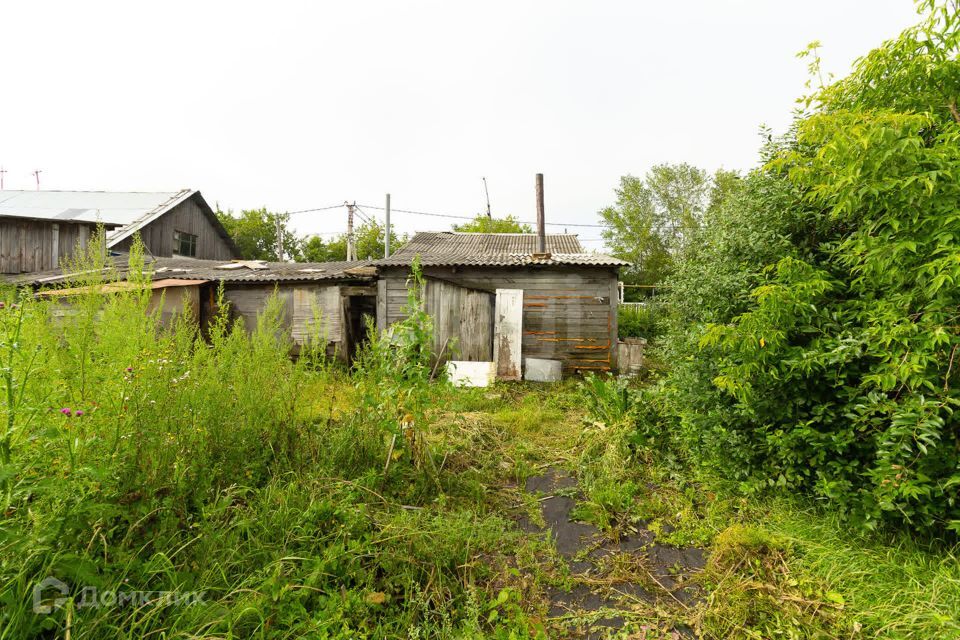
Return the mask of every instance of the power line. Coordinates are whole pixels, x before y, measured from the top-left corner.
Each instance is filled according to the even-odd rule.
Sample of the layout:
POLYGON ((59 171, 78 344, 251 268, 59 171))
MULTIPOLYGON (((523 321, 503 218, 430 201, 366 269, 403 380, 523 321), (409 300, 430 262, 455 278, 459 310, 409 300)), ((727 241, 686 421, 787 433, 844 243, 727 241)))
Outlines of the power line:
MULTIPOLYGON (((434 217, 464 220, 474 220, 476 216, 470 216, 422 211, 414 210, 398 209, 391 207, 391 211, 395 212, 434 217)), ((585 228, 605 228, 605 225, 597 224, 557 222, 546 222, 546 226, 585 228)), ((343 204, 339 204, 322 207, 285 212, 289 214, 294 214, 323 211, 343 207, 343 204)), ((370 214, 366 214, 360 209, 361 205, 355 205, 355 211, 362 215, 363 219, 368 222, 372 222, 370 214)), ((365 204, 361 207, 383 211, 385 207, 375 205, 365 204)), ((517 223, 533 225, 536 222, 525 220, 516 220, 517 223)))
POLYGON ((299 210, 286 212, 288 214, 295 214, 311 212, 322 211, 341 207, 345 206, 342 204, 333 205, 324 207, 315 208, 299 210))
POLYGON ((358 205, 355 205, 355 211, 361 218, 363 220, 369 224, 374 224, 373 220, 371 220, 372 216, 363 211, 358 205))
MULTIPOLYGON (((396 212, 436 217, 469 220, 474 220, 476 216, 467 216, 410 210, 398 209, 391 207, 391 212, 396 212)), ((556 223, 548 222, 545 224, 551 226, 571 227, 594 228, 605 228, 604 225, 575 223, 566 223, 560 222, 556 223)), ((361 206, 373 209, 384 210, 384 207, 366 204, 361 206)), ((519 220, 515 221, 521 224, 536 224, 533 221, 519 220)))

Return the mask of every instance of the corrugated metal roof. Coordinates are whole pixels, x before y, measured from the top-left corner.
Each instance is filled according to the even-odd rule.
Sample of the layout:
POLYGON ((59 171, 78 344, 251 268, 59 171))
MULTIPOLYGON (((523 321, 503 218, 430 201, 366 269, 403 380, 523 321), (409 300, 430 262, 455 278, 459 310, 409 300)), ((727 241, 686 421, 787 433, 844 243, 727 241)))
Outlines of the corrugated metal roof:
POLYGON ((17 217, 45 220, 55 220, 97 223, 102 222, 107 225, 122 226, 131 225, 141 218, 157 211, 165 211, 192 194, 192 190, 187 189, 176 192, 116 192, 94 191, 0 191, 0 216, 17 217))
POLYGON ((107 247, 113 247, 189 198, 193 198, 210 222, 236 255, 240 255, 237 247, 198 190, 183 189, 175 192, 123 192, 87 191, 0 191, 0 217, 17 217, 27 219, 100 223, 111 229, 106 233, 107 247))
MULTIPOLYGON (((330 280, 371 280, 375 275, 375 270, 368 261, 313 263, 293 263, 256 261, 202 260, 187 258, 145 258, 147 269, 152 272, 153 279, 200 280, 234 283, 248 282, 252 283, 299 282, 330 280)), ((75 278, 78 274, 64 274, 62 269, 13 277, 7 280, 12 283, 35 286, 55 286, 75 278)), ((124 278, 129 270, 129 257, 125 254, 111 257, 112 269, 118 277, 124 278)))
POLYGON ((373 262, 378 266, 408 266, 418 255, 423 266, 512 266, 547 265, 629 266, 628 262, 610 256, 584 252, 575 234, 546 234, 546 246, 551 258, 535 257, 536 248, 536 234, 508 233, 419 232, 393 256, 373 262))

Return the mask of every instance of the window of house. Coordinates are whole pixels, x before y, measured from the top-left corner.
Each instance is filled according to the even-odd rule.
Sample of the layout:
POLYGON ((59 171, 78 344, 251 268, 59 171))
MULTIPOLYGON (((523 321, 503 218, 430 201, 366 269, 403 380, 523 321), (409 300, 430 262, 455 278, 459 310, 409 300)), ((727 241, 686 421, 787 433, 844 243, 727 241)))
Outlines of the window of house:
POLYGON ((178 256, 195 257, 197 250, 197 244, 198 236, 180 231, 174 231, 174 240, 173 253, 178 256))

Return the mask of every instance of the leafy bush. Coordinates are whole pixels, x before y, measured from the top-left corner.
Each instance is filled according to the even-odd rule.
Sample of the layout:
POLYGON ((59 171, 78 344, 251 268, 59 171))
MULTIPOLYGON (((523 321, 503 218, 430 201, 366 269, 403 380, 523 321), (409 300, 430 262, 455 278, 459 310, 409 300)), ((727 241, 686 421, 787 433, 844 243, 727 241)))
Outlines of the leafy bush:
POLYGON ((620 338, 637 337, 653 341, 659 333, 658 320, 659 304, 650 300, 642 305, 619 305, 618 310, 618 334, 620 338))
POLYGON ((860 60, 850 77, 822 89, 808 100, 816 112, 799 120, 789 135, 768 145, 765 167, 746 177, 685 253, 668 285, 667 338, 661 341, 661 359, 672 365, 662 390, 684 454, 714 474, 735 480, 747 491, 775 488, 810 491, 872 528, 885 523, 935 535, 960 530, 960 425, 954 415, 960 396, 955 389, 960 339, 957 322, 960 240, 960 181, 960 115, 955 106, 960 87, 957 58, 960 20, 945 7, 925 1, 926 21, 860 60))
POLYGON ((613 425, 630 418, 634 407, 633 397, 628 380, 610 375, 598 375, 589 372, 578 386, 588 414, 594 419, 613 425))

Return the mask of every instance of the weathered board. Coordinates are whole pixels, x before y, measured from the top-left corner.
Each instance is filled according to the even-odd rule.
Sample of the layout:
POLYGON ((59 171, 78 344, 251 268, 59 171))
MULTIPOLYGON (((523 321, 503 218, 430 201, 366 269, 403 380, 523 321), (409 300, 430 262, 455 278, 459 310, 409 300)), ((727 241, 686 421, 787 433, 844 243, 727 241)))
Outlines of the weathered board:
POLYGON ((288 331, 296 344, 301 345, 308 340, 318 337, 330 343, 338 343, 342 338, 342 316, 339 286, 309 285, 240 285, 226 284, 224 288, 224 299, 229 305, 229 317, 235 321, 241 321, 248 332, 253 332, 271 297, 276 293, 283 311, 283 327, 288 331))
POLYGON ((14 218, 0 218, 0 273, 13 274, 56 269, 65 261, 73 259, 79 250, 85 250, 94 225, 85 223, 55 222, 14 218))
POLYGON ((291 333, 295 342, 302 344, 309 340, 317 340, 327 342, 340 342, 343 334, 343 318, 340 297, 340 288, 336 286, 314 286, 292 286, 293 304, 293 316, 291 324, 291 333))
MULTIPOLYGON (((498 287, 524 290, 522 356, 561 360, 565 370, 611 370, 617 367, 617 270, 609 267, 538 266, 534 267, 432 267, 423 269, 426 278, 493 293, 498 287)), ((378 326, 383 327, 406 316, 408 270, 401 268, 381 269, 380 279, 378 326)))
POLYGON ((494 354, 493 359, 496 364, 496 375, 498 379, 509 380, 520 380, 522 376, 522 368, 521 353, 524 291, 516 289, 496 289, 496 296, 494 336, 494 354))
POLYGON ((468 361, 490 361, 492 357, 493 339, 493 296, 487 292, 474 290, 437 280, 426 279, 424 294, 425 311, 433 318, 434 332, 434 353, 444 359, 454 357, 459 360, 468 361))

